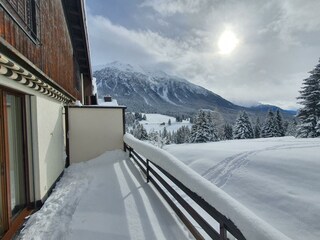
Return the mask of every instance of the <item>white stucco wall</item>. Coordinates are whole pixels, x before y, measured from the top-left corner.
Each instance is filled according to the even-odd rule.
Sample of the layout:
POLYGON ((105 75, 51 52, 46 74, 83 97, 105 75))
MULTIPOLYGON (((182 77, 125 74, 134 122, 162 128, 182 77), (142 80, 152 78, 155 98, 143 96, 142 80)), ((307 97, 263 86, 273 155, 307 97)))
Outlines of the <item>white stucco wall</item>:
POLYGON ((64 139, 63 118, 62 113, 63 105, 60 103, 53 100, 49 100, 41 97, 36 97, 37 121, 37 126, 38 148, 38 156, 40 187, 40 197, 43 198, 46 193, 62 172, 65 166, 64 153, 64 139))
POLYGON ((89 160, 98 156, 107 151, 118 149, 123 149, 123 108, 93 108, 79 107, 75 108, 73 107, 69 109, 69 139, 70 163, 75 163, 89 160))
MULTIPOLYGON (((33 153, 30 155, 33 156, 33 163, 29 162, 29 167, 33 167, 36 200, 42 199, 59 176, 63 172, 65 164, 64 153, 64 130, 63 126, 64 116, 62 115, 63 105, 62 103, 41 94, 12 80, 0 75, 0 85, 10 88, 14 90, 23 92, 26 94, 32 95, 31 100, 31 119, 32 117, 31 129, 29 129, 28 134, 32 136, 32 145, 33 153)), ((30 184, 33 184, 32 179, 30 179, 30 184)))

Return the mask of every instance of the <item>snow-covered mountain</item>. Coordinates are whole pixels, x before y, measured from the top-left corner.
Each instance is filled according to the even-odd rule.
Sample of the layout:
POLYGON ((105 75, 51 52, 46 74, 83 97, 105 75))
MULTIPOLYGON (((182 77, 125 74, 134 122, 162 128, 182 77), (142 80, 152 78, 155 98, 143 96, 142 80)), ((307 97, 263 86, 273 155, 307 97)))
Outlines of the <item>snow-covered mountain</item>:
POLYGON ((191 83, 184 79, 169 75, 161 71, 149 71, 139 67, 135 67, 131 65, 117 62, 113 62, 94 72, 96 79, 99 96, 110 95, 118 100, 119 103, 127 106, 129 110, 137 111, 166 113, 171 112, 193 112, 201 108, 207 108, 212 109, 216 107, 237 110, 239 107, 224 99, 218 95, 204 88, 191 83))
POLYGON ((226 119, 234 120, 240 110, 245 110, 255 115, 256 110, 236 105, 216 94, 204 88, 189 82, 187 80, 174 76, 169 75, 162 71, 151 71, 144 68, 118 62, 114 62, 100 67, 93 73, 96 80, 99 97, 109 95, 117 99, 119 104, 127 106, 129 111, 150 112, 156 112, 171 115, 177 113, 193 113, 200 109, 218 109, 226 119))

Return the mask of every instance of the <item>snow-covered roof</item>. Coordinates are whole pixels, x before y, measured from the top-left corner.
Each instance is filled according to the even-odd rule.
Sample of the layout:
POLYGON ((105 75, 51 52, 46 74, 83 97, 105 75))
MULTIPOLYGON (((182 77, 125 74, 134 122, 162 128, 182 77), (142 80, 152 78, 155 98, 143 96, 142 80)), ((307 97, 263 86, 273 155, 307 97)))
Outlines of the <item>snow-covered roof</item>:
POLYGON ((106 102, 102 99, 98 99, 98 105, 101 106, 119 106, 117 101, 116 99, 112 99, 111 102, 106 102))

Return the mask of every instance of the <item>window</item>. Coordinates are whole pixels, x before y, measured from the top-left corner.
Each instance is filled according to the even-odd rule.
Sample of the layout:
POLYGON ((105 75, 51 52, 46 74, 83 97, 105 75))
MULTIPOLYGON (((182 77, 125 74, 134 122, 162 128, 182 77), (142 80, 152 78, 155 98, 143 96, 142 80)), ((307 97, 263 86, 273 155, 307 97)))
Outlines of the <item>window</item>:
POLYGON ((40 28, 39 23, 40 23, 39 14, 39 0, 6 0, 8 7, 14 11, 9 11, 10 13, 13 12, 15 16, 13 16, 16 21, 25 32, 34 40, 39 41, 39 32, 40 28))
POLYGON ((26 134, 26 126, 25 121, 26 117, 25 99, 25 95, 6 89, 0 88, 0 183, 1 181, 0 190, 0 239, 5 232, 15 225, 14 222, 24 218, 23 212, 29 202, 29 192, 28 188, 29 184, 28 165, 26 134))

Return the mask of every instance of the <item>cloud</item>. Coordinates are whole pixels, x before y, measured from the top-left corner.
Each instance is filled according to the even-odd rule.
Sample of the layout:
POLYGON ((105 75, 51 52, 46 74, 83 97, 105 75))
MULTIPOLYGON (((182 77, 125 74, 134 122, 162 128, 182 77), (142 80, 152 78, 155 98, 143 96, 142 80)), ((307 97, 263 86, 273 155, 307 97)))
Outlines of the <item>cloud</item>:
POLYGON ((188 47, 185 42, 173 40, 160 35, 159 33, 148 30, 131 30, 119 25, 115 25, 107 18, 100 16, 94 16, 89 14, 88 19, 89 31, 92 55, 95 56, 92 62, 96 65, 104 63, 108 60, 115 60, 113 58, 127 62, 140 63, 144 64, 171 61, 182 56, 188 47))
POLYGON ((316 63, 319 57, 320 48, 318 41, 320 34, 319 1, 282 0, 284 1, 272 0, 266 2, 253 0, 239 1, 228 0, 224 1, 176 0, 148 0, 138 5, 137 11, 132 13, 142 25, 134 26, 125 22, 126 15, 119 15, 117 19, 112 19, 107 16, 98 16, 89 11, 88 16, 88 25, 93 65, 99 65, 116 60, 132 64, 151 66, 177 76, 183 77, 192 82, 207 88, 233 102, 248 105, 259 101, 272 104, 277 104, 282 107, 296 106, 296 99, 303 79, 316 63), (240 41, 238 46, 233 53, 228 56, 222 56, 218 54, 217 43, 220 35, 226 28, 231 29, 236 34, 240 41))
POLYGON ((165 16, 168 16, 173 15, 179 13, 194 13, 198 12, 203 5, 204 1, 198 0, 146 0, 139 6, 144 7, 150 7, 154 9, 157 12, 165 16))
MULTIPOLYGON (((89 33, 92 55, 94 56, 93 61, 93 65, 99 65, 104 63, 109 60, 119 60, 132 63, 141 64, 160 64, 168 66, 171 65, 170 68, 181 69, 185 69, 186 68, 195 61, 200 65, 202 60, 212 57, 202 47, 208 43, 203 40, 195 33, 191 35, 187 39, 179 38, 172 38, 166 37, 157 32, 149 30, 139 30, 129 29, 123 26, 114 24, 107 18, 102 16, 95 16, 89 13, 88 18, 89 33)), ((167 71, 171 71, 168 67, 167 71)))
POLYGON ((303 32, 304 33, 316 31, 319 31, 320 27, 320 19, 319 15, 320 9, 320 1, 316 0, 300 1, 302 0, 290 0, 276 1, 269 1, 268 7, 275 6, 274 8, 278 10, 277 18, 270 22, 261 32, 266 32, 270 31, 278 34, 279 39, 281 39, 285 44, 290 45, 297 45, 301 44, 301 40, 299 38, 299 33, 303 32))

